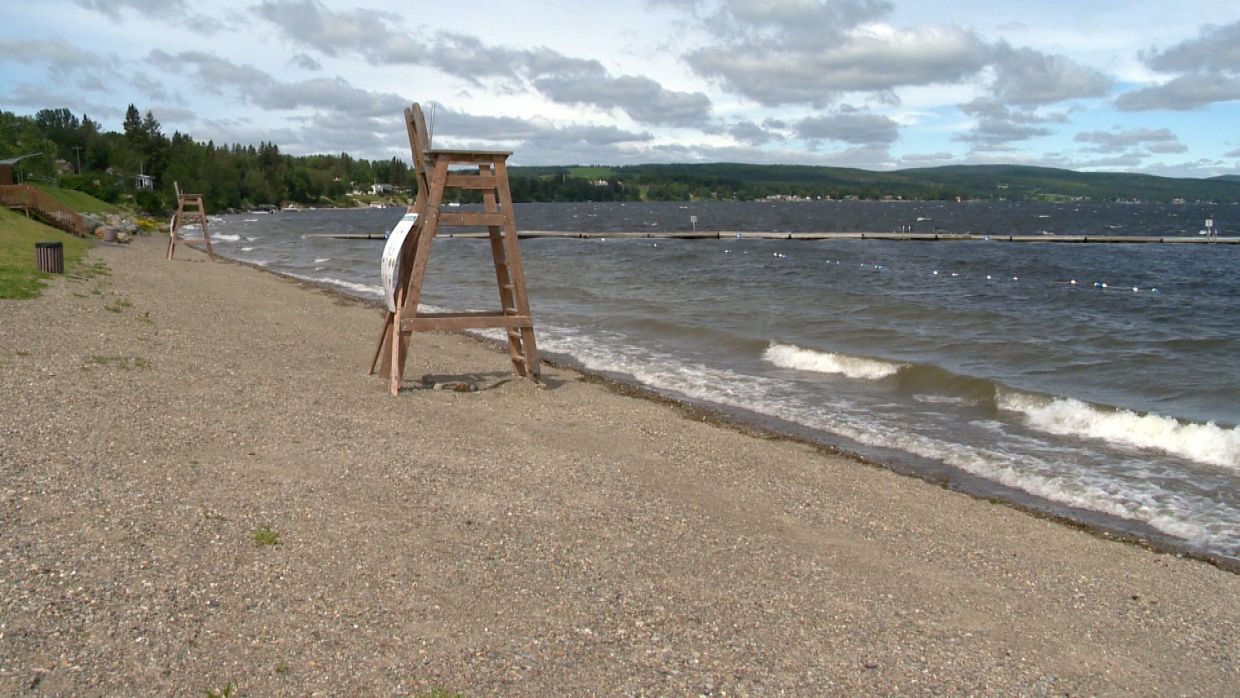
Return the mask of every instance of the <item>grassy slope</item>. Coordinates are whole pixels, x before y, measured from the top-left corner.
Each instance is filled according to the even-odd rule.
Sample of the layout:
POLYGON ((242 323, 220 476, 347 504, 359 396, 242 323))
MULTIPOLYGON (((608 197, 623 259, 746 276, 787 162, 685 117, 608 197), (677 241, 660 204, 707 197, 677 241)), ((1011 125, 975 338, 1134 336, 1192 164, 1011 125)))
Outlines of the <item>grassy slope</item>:
POLYGON ((64 246, 65 270, 69 274, 80 265, 86 252, 93 247, 93 243, 84 239, 77 238, 41 223, 25 218, 22 214, 0 208, 0 298, 15 299, 32 298, 38 296, 45 282, 51 275, 39 272, 35 265, 35 242, 62 242, 64 246))
POLYGON ((112 213, 123 213, 123 209, 103 201, 83 192, 43 184, 35 183, 34 186, 67 206, 80 213, 87 214, 112 213))

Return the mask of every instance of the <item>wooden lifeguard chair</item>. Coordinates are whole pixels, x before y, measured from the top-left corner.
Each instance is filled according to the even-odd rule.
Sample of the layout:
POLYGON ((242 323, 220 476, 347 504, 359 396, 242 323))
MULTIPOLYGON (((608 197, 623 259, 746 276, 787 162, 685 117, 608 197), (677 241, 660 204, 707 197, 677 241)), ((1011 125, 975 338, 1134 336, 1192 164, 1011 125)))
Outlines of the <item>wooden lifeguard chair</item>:
POLYGON ((178 234, 185 223, 186 214, 196 215, 202 231, 202 240, 181 240, 184 244, 203 243, 209 259, 214 260, 213 248, 210 238, 203 194, 182 194, 178 182, 174 182, 174 188, 177 198, 177 208, 170 225, 170 238, 166 256, 166 260, 172 260, 178 240, 178 234))
POLYGON ((431 149, 424 114, 416 102, 404 111, 418 189, 412 212, 417 218, 402 245, 395 280, 395 311, 387 312, 370 367, 372 375, 379 364, 389 378, 391 395, 397 396, 403 377, 410 333, 418 331, 500 328, 506 329, 509 353, 516 375, 538 381, 541 375, 506 166, 509 151, 431 149), (431 245, 441 226, 487 227, 501 304, 499 311, 426 313, 418 311, 431 245), (448 189, 476 190, 482 192, 483 212, 445 211, 444 191, 448 189))

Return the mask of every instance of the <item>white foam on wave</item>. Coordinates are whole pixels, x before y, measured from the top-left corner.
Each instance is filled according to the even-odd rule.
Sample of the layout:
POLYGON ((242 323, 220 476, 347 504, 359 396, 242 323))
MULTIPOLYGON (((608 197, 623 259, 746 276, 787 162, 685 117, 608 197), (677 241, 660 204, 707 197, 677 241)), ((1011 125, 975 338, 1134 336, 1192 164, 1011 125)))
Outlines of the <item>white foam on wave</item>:
POLYGON ((843 375, 849 378, 864 380, 879 380, 896 374, 904 366, 901 364, 835 353, 814 351, 791 345, 773 343, 764 351, 763 359, 777 367, 806 371, 843 375))
POLYGON ((252 247, 241 247, 240 250, 242 252, 250 252, 254 250, 256 248, 252 247))
MULTIPOLYGON (((1240 523, 1229 509, 1195 495, 1169 492, 1156 481, 1139 478, 1120 480, 1072 467, 1075 457, 1045 459, 1034 454, 1009 451, 1000 445, 1010 434, 992 443, 962 443, 913 431, 906 422, 889 422, 867 406, 854 404, 842 396, 807 403, 803 390, 793 382, 682 361, 671 355, 630 345, 622 336, 591 336, 564 328, 539 326, 539 344, 544 351, 571 355, 588 370, 623 373, 650 387, 725 406, 734 407, 838 435, 868 446, 897 450, 942 462, 983 478, 1068 506, 1095 511, 1130 520, 1142 521, 1167 534, 1200 546, 1226 549, 1240 539, 1240 523)), ((1131 470, 1138 471, 1143 465, 1134 459, 1131 470)), ((1045 450, 1048 444, 1033 444, 1045 450)))
POLYGON ((240 240, 241 236, 237 234, 217 234, 212 235, 213 240, 223 241, 230 242, 235 242, 240 240))
MULTIPOLYGON (((850 424, 837 424, 830 430, 869 445, 900 450, 940 461, 981 477, 1060 504, 1145 523, 1164 533, 1196 545, 1217 550, 1230 549, 1240 537, 1240 524, 1235 520, 1234 512, 1205 498, 1185 493, 1171 493, 1153 480, 1132 479, 1123 481, 1083 471, 1063 468, 1036 456, 1010 453, 1003 449, 949 442, 909 431, 900 426, 868 424, 859 429, 850 424)), ((1140 461, 1133 461, 1134 468, 1140 468, 1140 461)))
POLYGON ((998 395, 997 405, 1002 409, 1020 413, 1028 426, 1056 435, 1086 437, 1143 449, 1160 451, 1205 464, 1240 470, 1240 427, 1228 429, 1211 423, 1202 424, 1187 422, 1154 414, 1141 415, 1127 410, 1105 410, 1073 398, 1051 398, 1005 391, 998 395))
POLYGON ((940 404, 970 406, 977 405, 978 401, 970 398, 928 394, 914 394, 913 399, 918 402, 928 404, 940 404))
POLYGON ((328 277, 316 277, 290 273, 289 276, 299 279, 313 282, 329 284, 340 287, 353 292, 367 296, 378 297, 383 297, 383 288, 376 284, 365 284, 347 280, 328 277))
POLYGON ((327 261, 330 261, 331 257, 320 257, 314 259, 314 263, 317 264, 321 264, 327 261))

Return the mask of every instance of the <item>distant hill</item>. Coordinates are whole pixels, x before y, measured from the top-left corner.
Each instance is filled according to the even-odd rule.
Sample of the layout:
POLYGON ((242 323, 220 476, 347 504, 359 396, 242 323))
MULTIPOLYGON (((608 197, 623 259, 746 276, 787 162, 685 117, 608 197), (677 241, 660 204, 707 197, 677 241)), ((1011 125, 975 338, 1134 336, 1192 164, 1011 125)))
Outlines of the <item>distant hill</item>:
POLYGON ((790 195, 841 198, 969 199, 1134 201, 1169 202, 1180 199, 1191 201, 1240 202, 1240 177, 1231 175, 1207 179, 1172 178, 1141 174, 1073 171, 1060 169, 1010 165, 951 166, 876 172, 853 168, 727 163, 701 164, 656 164, 612 167, 515 167, 510 170, 514 177, 567 179, 574 178, 644 187, 643 198, 655 199, 702 198, 712 197, 750 199, 773 195, 790 195))

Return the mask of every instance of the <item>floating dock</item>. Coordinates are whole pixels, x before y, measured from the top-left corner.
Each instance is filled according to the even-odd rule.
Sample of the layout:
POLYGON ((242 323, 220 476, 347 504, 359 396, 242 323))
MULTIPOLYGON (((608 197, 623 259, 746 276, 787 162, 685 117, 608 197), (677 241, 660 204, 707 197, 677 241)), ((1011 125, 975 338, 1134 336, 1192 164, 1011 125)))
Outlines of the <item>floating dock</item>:
MULTIPOLYGON (((561 231, 540 231, 524 230, 519 233, 519 239, 556 238, 587 239, 729 239, 822 240, 838 240, 849 239, 932 242, 937 241, 983 241, 1029 243, 1192 244, 1240 244, 1240 237, 1174 236, 1068 235, 986 235, 945 233, 805 232, 763 232, 741 231, 689 232, 655 231, 589 232, 561 231)), ((358 240, 385 240, 385 234, 313 234, 306 237, 358 240)), ((488 238, 487 232, 441 233, 438 238, 488 238)))

